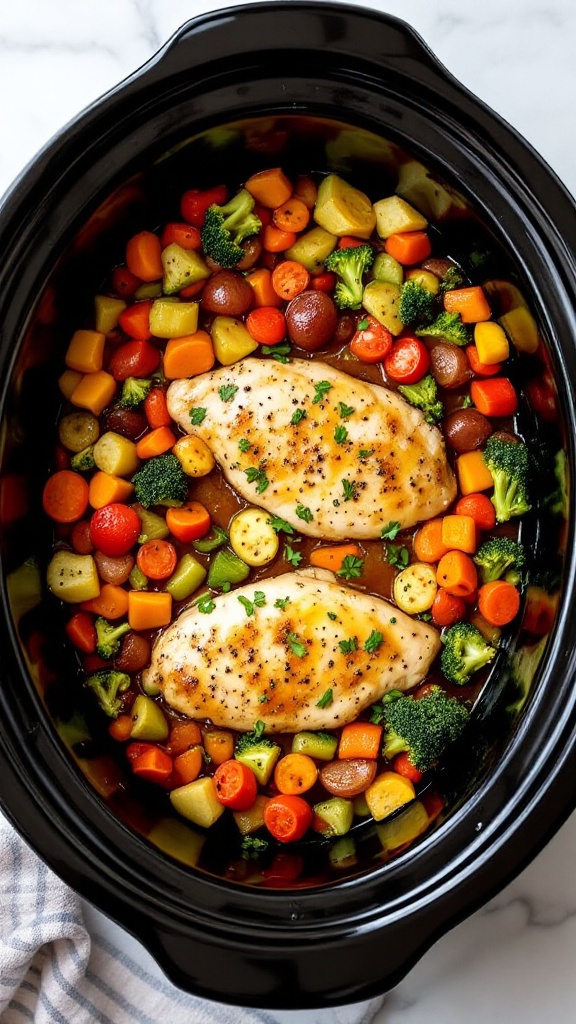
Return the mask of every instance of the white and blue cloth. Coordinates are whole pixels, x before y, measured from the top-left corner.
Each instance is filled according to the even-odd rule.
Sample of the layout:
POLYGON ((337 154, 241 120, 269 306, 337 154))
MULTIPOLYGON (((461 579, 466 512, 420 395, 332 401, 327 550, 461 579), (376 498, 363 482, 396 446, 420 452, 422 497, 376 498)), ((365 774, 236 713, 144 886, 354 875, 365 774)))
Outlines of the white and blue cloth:
POLYGON ((187 1024, 369 1024, 383 1001, 379 999, 330 1010, 282 1012, 240 1008, 202 1000, 179 990, 168 981, 135 940, 123 941, 124 933, 90 908, 84 908, 79 897, 41 861, 0 813, 0 1024, 187 1024))

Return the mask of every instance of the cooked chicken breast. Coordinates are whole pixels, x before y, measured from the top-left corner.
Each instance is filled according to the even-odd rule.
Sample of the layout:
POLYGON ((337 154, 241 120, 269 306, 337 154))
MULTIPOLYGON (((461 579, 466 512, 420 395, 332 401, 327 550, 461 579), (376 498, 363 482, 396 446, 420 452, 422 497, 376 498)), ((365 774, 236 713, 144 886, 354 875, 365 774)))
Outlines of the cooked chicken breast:
POLYGON ((391 689, 405 690, 423 680, 440 646, 438 631, 403 613, 388 602, 343 585, 327 570, 305 569, 261 581, 215 598, 212 611, 204 614, 196 606, 188 609, 160 636, 154 647, 150 666, 144 674, 146 684, 157 684, 172 707, 193 719, 210 719, 215 725, 250 731, 260 719, 268 732, 328 729, 344 725, 391 689))
POLYGON ((286 520, 305 535, 330 539, 378 537, 384 524, 396 519, 405 528, 442 513, 455 497, 456 487, 440 431, 426 423, 422 413, 386 387, 362 382, 319 361, 294 360, 284 365, 271 360, 250 358, 196 377, 171 383, 167 395, 170 414, 184 430, 199 437, 208 445, 229 482, 245 499, 286 520))

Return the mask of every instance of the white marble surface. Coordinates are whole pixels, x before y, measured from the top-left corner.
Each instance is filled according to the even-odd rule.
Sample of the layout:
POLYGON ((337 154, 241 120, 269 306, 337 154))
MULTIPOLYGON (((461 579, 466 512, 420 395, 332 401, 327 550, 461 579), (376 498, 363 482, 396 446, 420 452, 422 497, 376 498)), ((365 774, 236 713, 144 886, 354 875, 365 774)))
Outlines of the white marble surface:
MULTIPOLYGON (((487 1020, 509 1024, 540 1024, 550 1018, 557 1024, 573 1024, 576 1019, 576 814, 572 816, 533 863, 495 899, 439 941, 394 991, 387 996, 375 1024, 462 1024, 484 1024, 487 1020)), ((140 65, 188 18, 222 5, 207 0, 29 0, 25 3, 0 0, 0 194, 47 139, 77 112, 140 65)), ((576 149, 573 108, 576 85, 576 7, 568 0, 485 0, 480 4, 467 4, 459 0, 376 0, 367 6, 394 14, 412 23, 451 72, 518 129, 537 148, 572 192, 576 194, 576 149)), ((104 928, 153 971, 149 956, 133 939, 88 907, 89 920, 95 927, 104 928)), ((335 1017, 314 1012, 281 1014, 284 1022, 315 1024, 335 1017)))

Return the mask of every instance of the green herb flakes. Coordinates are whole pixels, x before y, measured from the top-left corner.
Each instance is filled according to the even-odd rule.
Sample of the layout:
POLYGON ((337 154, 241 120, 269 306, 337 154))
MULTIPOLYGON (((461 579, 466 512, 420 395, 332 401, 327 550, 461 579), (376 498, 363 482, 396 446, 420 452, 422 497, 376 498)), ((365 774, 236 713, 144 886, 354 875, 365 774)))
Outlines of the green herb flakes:
POLYGON ((394 540, 401 528, 400 522, 396 521, 389 521, 383 528, 379 537, 384 540, 394 540))
POLYGON ((238 390, 238 386, 231 384, 229 385, 224 385, 218 388, 218 393, 222 401, 227 403, 233 399, 238 390))
POLYGON ((317 404, 323 401, 328 391, 332 389, 332 384, 329 382, 324 380, 315 384, 315 394, 312 400, 313 404, 317 404))
POLYGON ((333 702, 333 688, 327 689, 316 703, 316 707, 323 709, 329 707, 333 702))
POLYGON ((298 424, 307 417, 307 412, 304 408, 299 408, 294 411, 290 421, 291 425, 296 425, 298 424))
POLYGON ((371 654, 378 650, 384 640, 383 634, 377 630, 373 630, 364 643, 363 648, 366 652, 371 654))
POLYGON ((313 514, 310 509, 310 508, 303 505, 299 503, 296 508, 296 515, 301 519, 307 523, 313 522, 314 518, 313 514))
POLYGON ((304 658, 308 655, 308 651, 304 642, 300 639, 296 633, 291 632, 287 636, 287 642, 290 649, 293 654, 300 658, 304 658))
POLYGON ((341 641, 340 640, 338 645, 341 653, 346 654, 352 653, 358 650, 358 644, 357 637, 355 636, 341 641))
POLYGON ((364 567, 364 560, 354 555, 346 555, 343 560, 341 568, 335 573, 345 579, 359 578, 362 576, 364 567))
POLYGON ((192 425, 200 425, 203 421, 207 413, 207 409, 202 407, 191 407, 189 411, 190 419, 192 425))

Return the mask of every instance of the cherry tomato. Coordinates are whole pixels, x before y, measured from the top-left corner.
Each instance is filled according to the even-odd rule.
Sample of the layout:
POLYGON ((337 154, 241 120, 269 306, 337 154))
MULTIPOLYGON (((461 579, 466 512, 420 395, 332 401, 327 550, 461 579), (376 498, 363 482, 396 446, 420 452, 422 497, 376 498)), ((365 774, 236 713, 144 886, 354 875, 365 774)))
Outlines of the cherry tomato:
POLYGON ((201 247, 201 235, 199 229, 187 223, 183 223, 171 222, 166 225, 161 236, 161 241, 162 249, 173 243, 178 244, 181 248, 188 249, 197 249, 201 247))
POLYGON ((219 765, 214 774, 214 781, 218 800, 225 806, 238 811, 246 810, 253 804, 257 794, 258 787, 256 777, 249 767, 239 761, 233 759, 226 761, 219 765))
POLYGON ((358 327, 350 343, 350 350, 360 360, 367 363, 376 363, 384 359, 389 353, 393 346, 393 337, 390 331, 375 318, 371 316, 365 316, 359 323, 358 327))
POLYGON ((182 196, 180 208, 183 219, 195 227, 200 228, 203 226, 205 215, 208 207, 214 204, 219 205, 223 205, 226 201, 228 192, 225 185, 220 185, 208 190, 201 191, 196 189, 188 190, 182 196))
POLYGON ((141 530, 141 520, 133 508, 121 503, 111 503, 95 511, 90 522, 90 538, 95 548, 107 555, 115 557, 126 554, 136 542, 141 530))
POLYGON ((140 279, 130 272, 127 267, 121 266, 113 270, 112 279, 112 286, 115 292, 123 298, 128 298, 133 296, 140 284, 140 279))
POLYGON ((115 350, 110 360, 109 371, 117 381, 123 381, 129 377, 146 377, 152 374, 158 368, 160 361, 160 351, 144 340, 134 340, 125 343, 115 350))
POLYGON ((392 350, 384 360, 384 367, 387 375, 393 380, 403 384, 412 384, 421 380, 429 370, 430 360, 427 348, 419 338, 408 336, 398 340, 393 346, 392 350))

